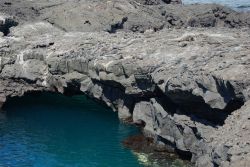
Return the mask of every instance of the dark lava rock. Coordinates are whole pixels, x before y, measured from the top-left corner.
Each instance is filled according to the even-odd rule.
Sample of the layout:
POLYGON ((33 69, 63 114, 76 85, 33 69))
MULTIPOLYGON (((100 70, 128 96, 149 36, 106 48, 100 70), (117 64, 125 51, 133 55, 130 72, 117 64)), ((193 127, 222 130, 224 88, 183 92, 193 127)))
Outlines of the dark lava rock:
POLYGON ((116 0, 112 1, 88 0, 42 0, 28 1, 13 0, 11 5, 7 5, 0 1, 1 18, 0 53, 0 108, 7 99, 16 96, 23 96, 26 92, 47 91, 58 92, 68 95, 83 93, 94 99, 104 103, 118 113, 119 118, 140 125, 146 135, 154 138, 134 137, 127 140, 123 143, 134 150, 163 153, 163 157, 171 150, 177 151, 181 154, 189 157, 198 166, 233 166, 248 164, 250 155, 250 146, 249 142, 250 134, 250 102, 250 60, 249 29, 250 21, 249 13, 238 13, 228 8, 218 5, 176 5, 163 3, 156 5, 144 5, 132 0, 116 0), (13 24, 13 20, 19 23, 18 26, 10 28, 13 24))
POLYGON ((13 18, 14 17, 3 15, 2 17, 0 14, 0 32, 2 32, 4 36, 8 35, 10 31, 10 28, 14 26, 17 26, 18 25, 18 21, 17 23, 13 18))
POLYGON ((182 1, 180 0, 134 0, 137 2, 144 5, 152 5, 167 4, 182 4, 182 1))
POLYGON ((8 14, 14 16, 19 23, 37 21, 47 21, 57 27, 65 31, 82 31, 86 32, 101 31, 105 31, 113 33, 119 31, 130 31, 143 33, 147 30, 159 31, 165 28, 201 27, 228 27, 232 28, 245 26, 249 28, 250 22, 250 15, 245 13, 239 13, 221 5, 209 4, 181 5, 181 0, 121 0, 107 1, 85 0, 76 0, 72 1, 58 0, 57 1, 51 0, 46 1, 42 0, 30 1, 25 1, 13 0, 10 5, 3 4, 6 2, 0 2, 0 11, 8 14))
MULTIPOLYGON (((155 143, 153 138, 147 137, 146 137, 143 135, 137 135, 135 136, 131 136, 126 139, 122 142, 125 147, 130 149, 137 153, 142 153, 148 155, 148 157, 149 161, 154 162, 156 162, 161 165, 164 166, 168 165, 168 163, 175 160, 176 159, 180 159, 181 157, 177 155, 173 148, 171 148, 165 145, 160 145, 155 143)), ((186 166, 192 166, 192 164, 187 161, 186 164, 186 166)))

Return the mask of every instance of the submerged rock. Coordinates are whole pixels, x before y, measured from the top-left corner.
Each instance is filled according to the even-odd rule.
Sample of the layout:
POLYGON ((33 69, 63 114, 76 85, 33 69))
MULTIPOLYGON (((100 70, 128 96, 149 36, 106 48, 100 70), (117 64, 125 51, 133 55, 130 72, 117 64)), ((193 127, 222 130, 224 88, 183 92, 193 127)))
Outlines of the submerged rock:
POLYGON ((151 166, 155 167, 159 166, 172 166, 177 165, 175 166, 191 167, 194 165, 189 162, 181 159, 174 153, 174 149, 170 147, 166 147, 165 145, 160 145, 155 143, 153 138, 147 137, 143 135, 136 135, 138 136, 133 136, 129 137, 123 141, 123 145, 127 148, 131 149, 138 159, 139 163, 144 165, 145 166, 151 166))

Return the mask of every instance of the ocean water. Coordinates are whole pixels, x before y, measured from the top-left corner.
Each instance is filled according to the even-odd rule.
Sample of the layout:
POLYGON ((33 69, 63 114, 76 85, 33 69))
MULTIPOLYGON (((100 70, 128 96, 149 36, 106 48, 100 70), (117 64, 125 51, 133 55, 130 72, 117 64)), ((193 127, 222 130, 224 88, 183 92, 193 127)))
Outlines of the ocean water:
POLYGON ((166 158, 166 160, 160 162, 155 159, 151 160, 149 155, 142 153, 137 153, 125 148, 122 144, 123 140, 132 135, 136 135, 140 133, 136 127, 131 125, 126 125, 120 122, 116 113, 105 107, 84 96, 67 97, 60 95, 44 93, 42 94, 30 95, 20 98, 14 98, 9 100, 5 105, 2 112, 0 112, 0 167, 191 167, 191 164, 176 158, 166 158))
POLYGON ((126 149, 122 146, 121 141, 130 135, 137 134, 139 130, 133 126, 125 125, 119 122, 116 113, 82 96, 72 98, 49 94, 44 95, 28 96, 24 98, 19 98, 13 99, 6 104, 4 108, 4 113, 0 113, 0 167, 120 167, 138 167, 142 166, 131 150, 126 149))
POLYGON ((238 11, 250 11, 250 0, 182 0, 184 4, 202 3, 215 3, 225 5, 238 11))

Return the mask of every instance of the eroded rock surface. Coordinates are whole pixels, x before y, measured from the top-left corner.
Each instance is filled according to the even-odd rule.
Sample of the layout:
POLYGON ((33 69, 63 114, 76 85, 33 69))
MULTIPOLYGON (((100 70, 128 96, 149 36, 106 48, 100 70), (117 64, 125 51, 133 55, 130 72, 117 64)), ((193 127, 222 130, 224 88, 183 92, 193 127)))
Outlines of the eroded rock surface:
POLYGON ((236 28, 244 26, 249 27, 250 23, 250 18, 249 14, 242 13, 238 13, 226 7, 214 4, 206 5, 202 4, 188 5, 181 5, 179 0, 70 0, 37 0, 33 1, 27 0, 12 0, 10 4, 5 1, 0 1, 0 11, 4 12, 15 17, 17 21, 21 23, 39 21, 46 21, 51 23, 64 31, 79 31, 83 32, 104 31, 113 33, 119 31, 123 31, 144 32, 148 30, 158 31, 164 28, 201 27, 225 27, 236 28))
POLYGON ((13 17, 3 14, 0 13, 0 37, 6 35, 4 36, 9 35, 7 34, 11 31, 9 29, 14 26, 17 26, 18 25, 18 21, 17 23, 13 18, 13 17))
POLYGON ((212 140, 209 145, 213 160, 219 166, 227 167, 228 166, 249 166, 250 160, 250 156, 249 152, 250 148, 250 140, 249 142, 250 130, 249 132, 250 126, 249 122, 250 118, 250 105, 249 100, 241 109, 236 111, 231 115, 229 116, 222 127, 219 127, 217 131, 213 134, 211 138, 212 140))
POLYGON ((250 137, 249 128, 249 112, 250 82, 249 78, 250 66, 250 32, 248 28, 236 29, 215 28, 211 29, 194 28, 184 29, 164 29, 158 32, 147 32, 143 34, 138 33, 120 32, 113 34, 106 32, 67 32, 47 22, 39 22, 35 23, 25 24, 10 29, 9 35, 0 38, 0 101, 2 105, 9 98, 15 96, 21 96, 28 92, 39 91, 54 91, 69 95, 83 93, 106 104, 119 113, 119 117, 124 120, 132 118, 134 122, 143 124, 145 135, 153 137, 157 143, 170 146, 185 157, 190 157, 197 166, 234 166, 240 164, 248 164, 249 160, 250 145, 248 141, 250 137), (245 103, 244 107, 240 108, 245 103))
POLYGON ((145 135, 154 139, 155 143, 168 149, 177 151, 180 155, 191 160, 196 166, 223 167, 248 166, 250 159, 250 125, 249 116, 250 80, 249 76, 250 70, 250 13, 238 13, 228 8, 218 5, 182 5, 179 0, 81 0, 37 0, 33 1, 25 0, 0 1, 0 4, 0 23, 0 108, 10 97, 21 96, 28 92, 47 91, 58 92, 68 95, 83 93, 92 98, 104 103, 118 113, 119 118, 125 121, 129 120, 142 127, 145 135))

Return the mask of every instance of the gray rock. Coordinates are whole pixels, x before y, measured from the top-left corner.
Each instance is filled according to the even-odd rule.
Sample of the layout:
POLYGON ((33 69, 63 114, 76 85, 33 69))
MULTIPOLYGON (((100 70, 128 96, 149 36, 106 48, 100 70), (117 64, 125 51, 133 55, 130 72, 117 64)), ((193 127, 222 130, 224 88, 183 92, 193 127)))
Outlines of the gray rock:
POLYGON ((114 0, 110 1, 86 0, 74 0, 70 1, 62 0, 39 0, 33 1, 25 0, 21 1, 17 0, 12 0, 12 5, 5 5, 4 2, 0 2, 0 11, 10 15, 15 16, 15 19, 22 24, 25 22, 46 21, 52 24, 63 31, 80 31, 84 32, 105 31, 112 33, 123 31, 143 32, 150 31, 158 31, 164 28, 199 27, 225 27, 236 28, 244 26, 249 27, 250 23, 250 19, 249 14, 239 13, 222 6, 213 4, 175 5, 181 3, 181 0, 114 0))
POLYGON ((250 135, 249 131, 250 127, 249 121, 250 117, 249 112, 248 112, 250 108, 249 101, 247 101, 244 106, 240 109, 236 111, 226 119, 225 124, 217 130, 215 132, 211 137, 214 139, 209 144, 210 148, 214 148, 211 153, 212 153, 212 161, 216 164, 222 166, 246 166, 249 162, 249 156, 250 146, 249 139, 250 135))
POLYGON ((143 121, 145 124, 144 130, 148 133, 149 132, 151 132, 151 135, 153 131, 154 133, 154 120, 153 113, 154 111, 152 106, 151 103, 147 102, 144 101, 144 102, 137 103, 134 108, 133 115, 133 120, 135 123, 138 122, 143 121))
POLYGON ((9 16, 5 14, 0 13, 0 33, 2 33, 3 35, 0 34, 0 36, 6 35, 8 35, 9 31, 10 28, 14 26, 17 26, 18 25, 18 21, 17 23, 12 16, 9 16))
POLYGON ((167 4, 182 4, 182 1, 180 0, 135 0, 135 1, 144 5, 157 5, 166 3, 167 4))
POLYGON ((0 36, 0 107, 10 97, 23 96, 25 92, 46 91, 60 92, 67 95, 82 93, 108 106, 118 113, 119 118, 125 120, 132 117, 134 122, 143 125, 145 134, 154 138, 157 143, 163 143, 169 145, 183 155, 189 158, 199 166, 232 166, 236 164, 244 165, 249 162, 250 145, 248 141, 250 136, 249 111, 250 83, 249 74, 250 55, 249 44, 250 32, 249 28, 228 29, 223 27, 249 26, 243 21, 246 17, 233 11, 216 5, 194 5, 190 6, 172 5, 139 5, 133 1, 99 2, 89 0, 85 3, 62 1, 63 0, 43 2, 39 0, 35 2, 23 2, 34 6, 34 10, 39 7, 39 15, 31 18, 37 20, 45 18, 54 25, 47 22, 23 23, 16 27, 11 28, 8 36, 0 36), (157 32, 149 31, 145 33, 119 32, 121 29, 116 29, 115 33, 102 32, 111 28, 122 27, 124 31, 145 31, 145 29, 155 28, 162 25, 169 27, 188 26, 222 26, 215 28, 163 29, 157 32), (76 4, 75 14, 63 13, 58 12, 70 8, 76 4), (124 21, 124 12, 132 14, 127 16, 128 20, 124 21), (196 17, 191 21, 187 19, 190 15, 196 17), (80 30, 92 32, 64 32, 80 30), (89 17, 85 26, 83 17, 89 17), (160 8, 163 13, 155 17, 159 11, 160 8), (86 5, 90 5, 89 9, 85 11, 86 5), (80 15, 79 10, 87 13, 80 15), (93 11, 98 11, 95 16, 93 16, 93 11), (204 13, 208 13, 209 16, 204 17, 204 13), (242 21, 236 21, 239 16, 242 21), (110 16, 110 11, 112 11, 114 15, 110 16), (148 16, 149 10, 153 14, 148 16), (236 17, 230 16, 232 12, 236 17))

